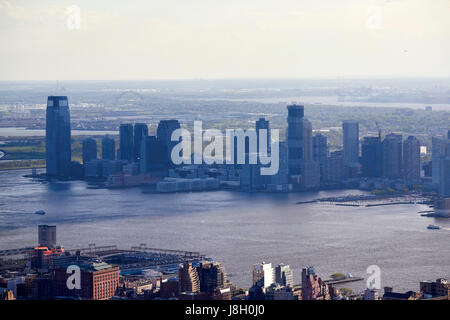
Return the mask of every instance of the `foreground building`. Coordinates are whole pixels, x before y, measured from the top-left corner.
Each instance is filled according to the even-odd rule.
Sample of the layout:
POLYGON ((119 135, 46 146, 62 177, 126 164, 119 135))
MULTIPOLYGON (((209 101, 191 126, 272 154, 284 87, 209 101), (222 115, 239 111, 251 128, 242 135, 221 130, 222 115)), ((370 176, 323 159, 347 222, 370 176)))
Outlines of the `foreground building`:
POLYGON ((70 114, 67 96, 49 96, 47 101, 46 118, 46 171, 48 176, 59 176, 66 177, 70 175, 71 155, 71 137, 70 114))
POLYGON ((80 289, 69 289, 67 285, 67 281, 70 274, 67 274, 66 268, 59 268, 55 270, 54 279, 54 294, 55 298, 64 298, 71 297, 90 300, 106 300, 112 298, 114 295, 118 286, 119 280, 119 267, 103 262, 88 262, 77 265, 80 267, 81 275, 81 284, 80 289))

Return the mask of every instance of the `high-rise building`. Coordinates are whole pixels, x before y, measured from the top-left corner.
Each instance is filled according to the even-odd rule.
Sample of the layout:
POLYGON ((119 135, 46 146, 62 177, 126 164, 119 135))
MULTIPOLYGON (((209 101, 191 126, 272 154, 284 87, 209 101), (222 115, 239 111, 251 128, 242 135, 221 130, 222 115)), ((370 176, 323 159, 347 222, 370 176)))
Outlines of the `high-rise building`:
POLYGON ((270 126, 269 121, 264 118, 260 118, 257 122, 256 120, 255 128, 256 126, 257 144, 257 151, 259 154, 260 134, 259 130, 260 130, 264 129, 267 130, 267 141, 266 150, 268 155, 270 152, 271 143, 270 126))
POLYGON ((335 152, 331 152, 330 157, 327 158, 326 167, 326 175, 324 180, 328 182, 332 182, 336 183, 341 182, 344 178, 344 170, 343 151, 333 151, 335 152))
POLYGON ((200 292, 200 281, 198 273, 197 268, 193 267, 191 263, 185 262, 179 269, 179 280, 180 292, 200 292))
POLYGON ((133 133, 133 126, 134 125, 126 123, 128 124, 121 124, 120 127, 120 160, 130 161, 129 162, 133 161, 133 152, 134 148, 133 133))
POLYGON ((141 146, 140 172, 145 173, 160 171, 168 170, 169 166, 169 160, 167 157, 167 145, 162 141, 155 136, 148 136, 143 139, 141 146))
POLYGON ((359 162, 359 122, 352 120, 347 120, 343 122, 343 139, 344 161, 344 165, 351 165, 359 162))
POLYGON ((365 177, 382 177, 382 155, 381 140, 379 136, 376 137, 364 137, 362 144, 362 156, 361 160, 362 170, 362 175, 365 177))
POLYGON ((413 136, 409 136, 403 143, 403 170, 405 183, 412 184, 420 182, 420 169, 421 171, 420 162, 420 143, 418 139, 413 136))
POLYGON ((288 148, 289 175, 296 175, 300 174, 300 167, 301 163, 304 159, 304 106, 294 104, 294 105, 287 105, 288 112, 288 116, 287 120, 288 124, 286 135, 286 139, 288 148))
POLYGON ((134 126, 134 144, 133 157, 133 161, 138 162, 140 161, 141 157, 141 145, 144 138, 148 136, 148 128, 147 124, 143 123, 136 123, 134 126))
POLYGON ((440 176, 439 193, 441 197, 445 198, 450 197, 450 139, 446 139, 446 140, 442 142, 441 146, 440 163, 440 176))
POLYGON ((93 160, 97 159, 97 141, 91 138, 87 138, 83 140, 82 145, 82 152, 83 164, 85 164, 90 161, 93 160))
POLYGON ((325 172, 328 153, 327 144, 327 137, 321 134, 317 134, 312 137, 313 154, 313 160, 319 163, 320 169, 320 178, 322 182, 325 178, 326 173, 325 172))
POLYGON ((116 153, 115 147, 115 143, 114 139, 108 137, 104 137, 102 140, 102 159, 107 160, 115 160, 115 151, 116 153))
POLYGON ((38 239, 39 245, 40 247, 55 248, 56 246, 56 226, 43 225, 39 225, 38 228, 38 239))
POLYGON ((46 118, 46 168, 47 175, 58 176, 70 176, 71 152, 71 140, 70 111, 67 96, 49 96, 47 101, 46 118))
POLYGON ((439 185, 440 181, 440 170, 441 152, 441 148, 443 141, 443 139, 439 137, 432 137, 432 183, 436 185, 439 185))
POLYGON ((303 141, 304 147, 303 160, 306 161, 311 161, 313 160, 313 156, 312 135, 312 125, 310 121, 305 118, 303 120, 303 141))
POLYGON ((275 282, 283 286, 288 286, 292 288, 293 288, 294 285, 293 276, 292 270, 291 270, 289 265, 281 264, 275 268, 275 282))
POLYGON ((198 268, 197 268, 199 276, 200 282, 200 292, 206 292, 212 295, 217 288, 221 288, 226 284, 227 280, 225 270, 221 264, 217 262, 202 262, 198 268))
POLYGON ((315 189, 319 187, 320 185, 320 164, 312 160, 306 160, 301 163, 300 169, 301 167, 301 188, 306 190, 311 189, 315 189))
POLYGON ((171 168, 172 167, 174 166, 173 162, 171 160, 171 153, 174 146, 180 142, 178 141, 171 141, 171 137, 173 132, 176 130, 181 128, 178 120, 161 120, 158 125, 157 132, 157 138, 161 141, 166 145, 167 154, 167 158, 171 168))
POLYGON ((262 263, 254 265, 253 274, 253 284, 262 288, 266 288, 271 286, 274 282, 274 271, 271 263, 267 263, 263 262, 262 263))
POLYGON ((403 177, 402 164, 403 160, 402 151, 402 136, 398 134, 391 133, 386 136, 382 143, 382 167, 383 177, 391 179, 399 179, 403 177))

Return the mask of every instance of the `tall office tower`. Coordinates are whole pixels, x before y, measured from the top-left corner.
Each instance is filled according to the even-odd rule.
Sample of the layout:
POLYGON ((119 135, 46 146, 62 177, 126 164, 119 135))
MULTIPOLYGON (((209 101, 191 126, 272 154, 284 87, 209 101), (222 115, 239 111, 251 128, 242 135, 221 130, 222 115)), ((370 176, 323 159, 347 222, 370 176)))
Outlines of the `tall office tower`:
POLYGON ((274 282, 274 271, 271 263, 267 263, 263 262, 259 264, 254 265, 253 274, 253 284, 260 287, 265 288, 270 287, 274 282))
POLYGON ((87 138, 83 140, 82 145, 82 152, 83 164, 85 164, 90 161, 93 160, 97 159, 97 141, 91 138, 87 138))
POLYGON ((288 116, 287 120, 288 124, 286 135, 286 139, 288 148, 289 175, 295 175, 300 174, 300 166, 303 159, 304 148, 303 135, 304 106, 298 105, 287 105, 288 112, 288 116))
POLYGON ((157 138, 162 141, 165 145, 167 149, 167 160, 171 168, 172 167, 174 166, 173 162, 171 160, 171 153, 174 146, 180 142, 178 141, 171 141, 171 136, 174 131, 181 128, 178 120, 161 120, 158 125, 157 132, 157 138))
POLYGON ((432 137, 432 183, 436 185, 439 185, 440 181, 440 170, 441 152, 441 148, 443 141, 443 139, 439 137, 432 137))
POLYGON ((391 179, 399 179, 403 177, 402 164, 402 136, 398 134, 391 133, 386 136, 382 143, 382 167, 383 177, 391 179))
POLYGON ((56 247, 56 226, 43 225, 39 225, 38 228, 38 238, 39 246, 43 247, 54 248, 56 247))
POLYGON ((102 140, 102 159, 107 160, 115 160, 115 151, 116 153, 115 147, 115 143, 114 139, 108 137, 104 137, 102 140))
POLYGON ((199 274, 200 282, 200 291, 210 293, 208 294, 213 294, 216 289, 222 287, 227 283, 227 279, 224 267, 220 263, 216 262, 202 262, 197 269, 199 274))
POLYGON ((133 125, 131 124, 120 124, 120 160, 125 160, 131 162, 133 161, 133 142, 134 144, 133 137, 133 125))
POLYGON ((405 183, 412 184, 420 182, 420 150, 420 143, 418 139, 413 136, 409 136, 403 143, 403 170, 405 183))
POLYGON ((270 176, 271 181, 270 183, 275 186, 274 187, 275 189, 279 188, 280 192, 283 187, 283 185, 285 185, 284 187, 287 187, 288 181, 288 165, 287 142, 283 141, 279 143, 279 169, 277 174, 270 176))
POLYGON ((289 265, 281 264, 275 268, 275 282, 283 286, 288 286, 292 288, 294 284, 293 277, 293 273, 289 265))
POLYGON ((168 170, 169 166, 167 155, 167 147, 165 143, 164 143, 155 136, 148 136, 143 139, 141 146, 140 171, 143 174, 151 172, 163 171, 168 170))
POLYGON ((179 269, 179 280, 180 292, 200 292, 200 281, 198 273, 197 268, 193 267, 191 263, 185 262, 179 269))
POLYGON ((344 165, 351 165, 359 162, 359 122, 352 120, 347 120, 343 122, 343 139, 344 161, 344 165))
POLYGON ((256 120, 256 125, 257 144, 257 151, 259 154, 259 146, 260 142, 259 138, 260 134, 259 130, 262 129, 266 129, 267 131, 267 143, 266 148, 267 154, 270 154, 271 143, 270 126, 269 121, 264 118, 260 118, 257 122, 256 120))
POLYGON ((330 182, 336 183, 341 182, 344 178, 344 168, 343 155, 343 151, 333 151, 327 159, 326 166, 326 175, 324 179, 325 181, 330 182))
POLYGON ((312 125, 310 121, 305 118, 303 120, 303 143, 304 147, 303 158, 304 161, 312 161, 313 159, 313 155, 312 136, 313 138, 312 131, 312 125))
POLYGON ((303 161, 312 160, 313 155, 312 146, 312 127, 310 122, 304 118, 304 106, 298 105, 287 105, 288 113, 288 126, 286 134, 287 139, 286 139, 288 147, 289 175, 296 175, 301 174, 300 166, 303 161))
POLYGON ((377 137, 364 137, 362 144, 362 157, 361 161, 362 169, 362 175, 365 177, 382 177, 382 156, 381 139, 378 135, 377 137))
POLYGON ((445 198, 450 197, 450 139, 446 139, 448 140, 443 141, 441 147, 440 171, 440 184, 439 193, 441 197, 445 198))
POLYGON ((142 142, 144 138, 148 136, 148 128, 147 124, 141 123, 136 123, 134 126, 134 142, 133 159, 135 162, 139 162, 141 157, 141 142, 142 142))
POLYGON ((47 101, 46 118, 46 163, 47 175, 60 176, 67 176, 70 174, 71 154, 71 139, 70 116, 69 106, 67 96, 49 96, 47 101))
POLYGON ((321 134, 317 134, 312 137, 313 154, 313 160, 319 163, 320 169, 320 177, 321 181, 323 181, 325 177, 325 172, 328 153, 327 144, 327 137, 321 134))

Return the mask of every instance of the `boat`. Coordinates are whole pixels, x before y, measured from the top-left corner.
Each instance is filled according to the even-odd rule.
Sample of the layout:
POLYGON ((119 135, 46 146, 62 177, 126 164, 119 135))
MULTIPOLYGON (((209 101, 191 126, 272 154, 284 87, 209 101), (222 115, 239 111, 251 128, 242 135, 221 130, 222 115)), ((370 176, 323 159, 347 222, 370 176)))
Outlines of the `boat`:
POLYGON ((40 215, 45 215, 45 211, 43 210, 39 210, 34 213, 40 215))
POLYGON ((435 225, 431 225, 431 224, 426 228, 433 230, 441 229, 440 228, 440 227, 435 225))

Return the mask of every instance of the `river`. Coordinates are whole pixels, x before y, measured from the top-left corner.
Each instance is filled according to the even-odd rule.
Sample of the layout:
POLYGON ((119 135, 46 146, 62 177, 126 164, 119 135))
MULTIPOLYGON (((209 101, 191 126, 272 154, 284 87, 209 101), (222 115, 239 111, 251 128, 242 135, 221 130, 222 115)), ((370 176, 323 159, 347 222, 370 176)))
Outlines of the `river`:
MULTIPOLYGON (((297 205, 296 201, 304 201, 316 198, 363 193, 357 190, 283 194, 250 194, 227 191, 169 194, 143 194, 139 188, 125 189, 87 189, 84 181, 78 181, 43 184, 22 176, 30 170, 0 171, 0 249, 30 246, 37 243, 37 224, 56 224, 58 243, 68 248, 84 247, 91 243, 99 245, 115 244, 125 249, 144 242, 150 247, 199 251, 223 263, 232 281, 241 287, 248 287, 251 282, 253 265, 264 260, 273 264, 284 263, 291 265, 296 283, 300 283, 302 267, 313 265, 320 277, 327 278, 335 272, 351 273, 356 276, 366 276, 366 267, 377 264, 381 269, 382 286, 394 286, 394 290, 418 290, 420 280, 443 278, 450 279, 450 219, 427 218, 420 216, 417 211, 426 210, 428 206, 411 204, 382 207, 342 207, 331 205, 311 204, 297 205), (427 230, 427 224, 441 225, 442 230, 427 230), (43 216, 33 214, 37 210, 44 210, 48 213, 43 216)), ((359 291, 363 290, 365 281, 342 285, 359 291)))

